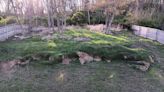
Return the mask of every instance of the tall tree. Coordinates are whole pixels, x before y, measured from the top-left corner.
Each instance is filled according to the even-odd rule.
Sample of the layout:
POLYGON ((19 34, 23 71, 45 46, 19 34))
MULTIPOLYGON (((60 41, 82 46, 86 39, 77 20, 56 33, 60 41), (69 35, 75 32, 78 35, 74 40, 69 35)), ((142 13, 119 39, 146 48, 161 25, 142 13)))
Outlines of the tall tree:
POLYGON ((126 6, 128 4, 133 1, 135 0, 96 0, 96 5, 97 7, 102 9, 102 11, 103 9, 106 17, 106 28, 105 32, 106 34, 110 34, 111 32, 110 31, 112 23, 116 15, 117 15, 122 11, 122 7, 126 6))

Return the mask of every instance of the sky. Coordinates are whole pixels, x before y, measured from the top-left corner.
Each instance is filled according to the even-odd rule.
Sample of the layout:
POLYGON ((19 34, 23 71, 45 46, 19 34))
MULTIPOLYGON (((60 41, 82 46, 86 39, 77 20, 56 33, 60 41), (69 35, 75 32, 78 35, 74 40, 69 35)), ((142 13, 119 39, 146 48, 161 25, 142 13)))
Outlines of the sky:
POLYGON ((0 2, 0 11, 4 11, 4 3, 2 2, 0 2))

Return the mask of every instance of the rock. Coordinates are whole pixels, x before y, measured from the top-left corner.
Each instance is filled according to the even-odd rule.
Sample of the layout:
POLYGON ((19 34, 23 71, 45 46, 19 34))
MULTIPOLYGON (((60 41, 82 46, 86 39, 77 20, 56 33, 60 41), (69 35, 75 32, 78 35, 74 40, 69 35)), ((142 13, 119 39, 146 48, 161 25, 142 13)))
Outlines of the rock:
POLYGON ((154 63, 155 62, 153 58, 151 57, 153 56, 149 56, 149 59, 151 63, 154 63))
POLYGON ((21 61, 17 63, 17 65, 24 66, 28 64, 29 64, 30 60, 25 60, 27 61, 21 62, 21 61))
POLYGON ((32 55, 34 56, 31 56, 33 60, 37 61, 41 60, 41 57, 36 55, 32 55))
POLYGON ((125 61, 127 59, 129 58, 126 56, 124 56, 125 61))
POLYGON ((79 58, 79 60, 82 65, 86 62, 83 58, 79 58))
POLYGON ((136 65, 136 68, 140 70, 145 72, 146 71, 149 69, 150 65, 151 64, 145 61, 137 61, 138 65, 136 65))
POLYGON ((30 36, 22 36, 24 35, 20 36, 17 35, 13 37, 15 37, 14 41, 15 40, 19 39, 22 40, 27 39, 32 37, 30 36))
POLYGON ((15 62, 15 65, 18 65, 23 66, 29 64, 30 60, 28 59, 26 59, 22 57, 18 57, 18 58, 11 61, 9 62, 15 62))
POLYGON ((49 60, 51 62, 55 61, 55 59, 52 55, 51 57, 50 55, 49 60))
POLYGON ((63 56, 62 59, 62 64, 66 64, 66 65, 70 64, 70 63, 72 60, 70 58, 66 57, 63 56))
POLYGON ((109 63, 112 61, 110 60, 105 60, 109 63))
POLYGON ((79 60, 82 65, 85 63, 88 63, 94 60, 93 57, 86 53, 82 52, 77 52, 78 57, 79 55, 79 60))
POLYGON ((95 58, 94 56, 94 61, 98 62, 102 61, 101 57, 97 56, 95 58))
POLYGON ((24 37, 26 36, 21 36, 20 39, 22 40, 27 39, 32 37, 30 36, 28 36, 24 37))

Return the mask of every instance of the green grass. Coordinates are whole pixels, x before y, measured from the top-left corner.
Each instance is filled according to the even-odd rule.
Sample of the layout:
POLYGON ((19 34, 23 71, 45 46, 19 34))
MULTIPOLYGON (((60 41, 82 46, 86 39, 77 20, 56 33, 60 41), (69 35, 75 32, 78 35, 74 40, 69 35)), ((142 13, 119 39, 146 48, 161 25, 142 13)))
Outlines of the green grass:
POLYGON ((28 65, 24 67, 16 67, 17 70, 13 73, 9 75, 5 75, 0 73, 0 92, 69 92, 129 92, 163 92, 164 90, 163 86, 164 86, 162 77, 164 73, 163 68, 164 70, 164 50, 163 46, 156 42, 138 37, 128 32, 123 32, 125 33, 115 35, 115 36, 98 33, 91 32, 84 29, 80 30, 72 30, 68 31, 63 34, 54 34, 55 39, 48 41, 43 41, 37 38, 31 38, 26 40, 20 41, 11 41, 0 43, 0 61, 5 61, 14 59, 21 56, 25 56, 38 53, 48 53, 55 56, 66 55, 74 53, 77 51, 84 51, 91 54, 96 55, 107 58, 114 59, 111 63, 103 62, 93 62, 89 64, 80 65, 79 61, 72 61, 70 65, 55 64, 51 65, 46 63, 45 59, 39 62, 33 62, 28 65), (124 63, 122 59, 122 55, 127 55, 140 58, 138 59, 145 59, 147 55, 157 53, 162 63, 157 63, 153 64, 151 69, 147 72, 142 72, 132 68, 127 64, 124 63), (81 37, 89 37, 92 41, 82 42, 77 42, 72 39, 80 36, 81 37), (69 36, 71 39, 63 39, 59 37, 62 35, 69 36))
POLYGON ((131 68, 127 65, 123 63, 119 63, 111 62, 113 63, 96 62, 92 62, 94 63, 83 65, 83 66, 77 63, 73 63, 69 65, 64 65, 60 64, 53 66, 36 67, 32 66, 27 66, 23 68, 18 68, 21 69, 21 70, 14 73, 12 79, 6 79, 1 80, 0 85, 0 91, 5 92, 34 92, 32 91, 39 92, 69 92, 81 92, 110 92, 108 91, 117 92, 123 92, 128 91, 126 92, 132 91, 136 92, 140 91, 145 92, 149 91, 150 92, 163 92, 163 86, 159 83, 157 79, 152 77, 147 73, 143 73, 134 69, 131 68), (63 75, 63 77, 60 76, 63 75))
POLYGON ((53 35, 56 36, 56 39, 49 41, 42 41, 36 38, 33 38, 22 41, 12 41, 1 43, 0 44, 0 61, 8 60, 16 58, 21 56, 25 56, 38 53, 48 53, 54 56, 67 55, 73 54, 77 52, 77 51, 81 51, 86 52, 93 55, 97 56, 101 56, 102 58, 115 59, 123 59, 124 56, 127 56, 135 58, 141 60, 146 60, 146 59, 149 54, 144 48, 133 48, 129 47, 134 43, 126 36, 120 36, 104 35, 106 34, 92 32, 84 29, 80 29, 82 30, 71 30, 67 31, 63 34, 57 34, 53 35), (72 39, 77 37, 86 37, 91 39, 92 40, 85 42, 81 42, 75 41, 72 39), (67 40, 58 38, 60 35, 69 36, 72 38, 67 40))

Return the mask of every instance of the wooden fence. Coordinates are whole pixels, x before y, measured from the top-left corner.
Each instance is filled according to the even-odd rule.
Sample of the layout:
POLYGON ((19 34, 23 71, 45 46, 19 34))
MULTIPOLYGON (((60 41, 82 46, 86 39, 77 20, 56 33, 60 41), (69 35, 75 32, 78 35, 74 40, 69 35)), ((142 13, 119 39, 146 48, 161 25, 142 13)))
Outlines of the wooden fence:
POLYGON ((155 40, 163 44, 164 44, 164 31, 157 29, 146 27, 134 25, 133 24, 132 29, 136 35, 140 36, 153 40, 155 40))
POLYGON ((3 26, 5 27, 0 27, 0 41, 4 41, 8 39, 8 38, 20 33, 27 31, 25 30, 26 28, 27 27, 18 25, 14 24, 10 24, 12 25, 3 26))

